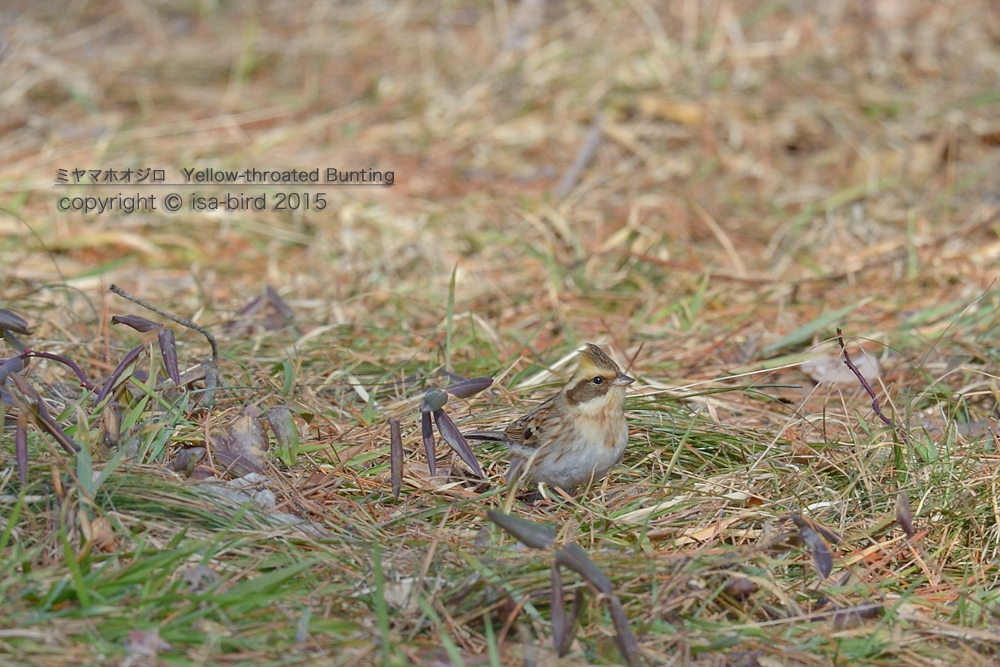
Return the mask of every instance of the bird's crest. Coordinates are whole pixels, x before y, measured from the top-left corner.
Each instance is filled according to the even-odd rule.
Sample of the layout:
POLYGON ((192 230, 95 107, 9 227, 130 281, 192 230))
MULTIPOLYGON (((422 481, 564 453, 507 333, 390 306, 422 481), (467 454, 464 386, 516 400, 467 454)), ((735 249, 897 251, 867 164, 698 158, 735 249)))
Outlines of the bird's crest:
POLYGON ((620 373, 620 368, 615 362, 596 345, 589 343, 581 350, 581 355, 577 372, 581 374, 610 374, 615 375, 620 373))

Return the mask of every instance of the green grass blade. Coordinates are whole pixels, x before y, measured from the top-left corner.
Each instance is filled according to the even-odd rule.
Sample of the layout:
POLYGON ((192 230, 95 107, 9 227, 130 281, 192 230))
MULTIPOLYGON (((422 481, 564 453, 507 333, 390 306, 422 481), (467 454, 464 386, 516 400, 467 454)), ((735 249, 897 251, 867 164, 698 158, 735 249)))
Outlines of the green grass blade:
POLYGON ((863 300, 832 312, 823 314, 819 317, 793 331, 765 348, 761 354, 767 356, 786 347, 794 346, 811 341, 815 334, 841 321, 843 317, 850 313, 868 300, 863 300))
POLYGON ((380 548, 379 543, 374 543, 372 550, 374 581, 374 603, 378 628, 381 636, 381 644, 382 664, 387 667, 390 663, 392 645, 389 627, 388 610, 385 595, 384 577, 382 568, 380 548))
POLYGON ((456 277, 458 265, 456 263, 452 270, 449 283, 449 287, 446 316, 445 366, 448 371, 452 371, 452 362, 451 364, 452 352, 453 318, 454 317, 455 297, 456 277))

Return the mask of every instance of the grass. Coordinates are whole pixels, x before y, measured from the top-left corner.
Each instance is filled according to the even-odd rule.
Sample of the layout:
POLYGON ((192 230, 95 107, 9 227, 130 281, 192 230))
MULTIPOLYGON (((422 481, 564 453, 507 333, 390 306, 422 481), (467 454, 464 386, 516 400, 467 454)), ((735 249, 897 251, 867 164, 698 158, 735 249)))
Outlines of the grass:
MULTIPOLYGON (((524 549, 485 517, 490 508, 553 526, 559 547, 575 542, 609 578, 647 664, 832 665, 992 664, 997 658, 997 403, 998 107, 996 9, 970 0, 903 3, 834 2, 819 10, 772 2, 484 3, 326 6, 297 0, 260 7, 165 2, 149 6, 14 1, 6 16, 4 68, 0 69, 0 282, 3 304, 35 326, 30 346, 77 360, 91 379, 106 378, 129 349, 147 341, 139 370, 158 370, 161 354, 141 335, 108 324, 113 314, 152 316, 108 292, 111 283, 211 329, 220 339, 222 387, 208 410, 197 405, 203 385, 171 394, 138 377, 122 402, 120 445, 104 446, 104 417, 61 365, 35 358, 25 375, 85 452, 71 460, 45 435, 30 430, 28 484, 17 482, 12 407, 0 440, 0 662, 13 665, 158 664, 508 665, 552 663, 551 549, 524 549), (475 481, 439 442, 439 477, 428 476, 416 407, 427 387, 448 384, 440 371, 497 378, 492 390, 446 406, 462 430, 502 427, 556 390, 572 366, 571 351, 587 340, 604 344, 638 381, 627 402, 631 439, 623 463, 585 495, 526 504, 504 488, 505 450, 489 443, 475 449, 488 480, 475 481), (114 196, 116 187, 52 186, 57 169, 160 168, 177 184, 181 169, 393 169, 393 188, 241 185, 232 194, 325 193, 326 209, 85 215, 56 208, 59 196, 114 196), (173 470, 174 462, 248 413, 286 405, 299 432, 263 467, 274 508, 173 470), (859 346, 879 362, 878 399, 895 426, 882 424, 858 385, 817 385, 798 365, 818 353, 835 353, 839 325, 855 360, 859 346), (406 459, 401 496, 393 499, 389 479, 389 417, 401 419, 406 459), (559 182, 583 150, 599 113, 601 136, 574 185, 560 200, 559 182), (291 319, 266 302, 250 316, 239 311, 271 285, 293 312, 291 319), (840 534, 842 543, 790 529, 794 513, 840 534), (900 491, 910 499, 916 534, 907 538, 895 520, 900 491), (832 553, 832 573, 824 578, 815 565, 824 547, 832 553)), ((563 570, 565 598, 587 589, 567 664, 621 663, 609 609, 582 577, 563 570)), ((175 327, 182 370, 208 355, 201 336, 175 327)), ((211 438, 198 472, 221 467, 211 438)), ((205 185, 177 193, 225 196, 231 188, 205 185)), ((122 194, 171 191, 123 184, 122 194)))

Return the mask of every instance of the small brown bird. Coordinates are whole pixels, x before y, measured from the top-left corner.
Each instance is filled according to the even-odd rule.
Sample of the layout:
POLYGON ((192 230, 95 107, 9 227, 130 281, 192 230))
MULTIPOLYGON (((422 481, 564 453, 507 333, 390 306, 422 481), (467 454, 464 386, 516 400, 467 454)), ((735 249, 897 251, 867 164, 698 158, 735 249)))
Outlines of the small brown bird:
POLYGON ((502 432, 495 431, 466 433, 465 438, 503 442, 511 449, 511 463, 506 480, 513 484, 522 474, 527 481, 567 489, 601 480, 621 459, 628 440, 628 429, 623 407, 627 386, 635 380, 624 374, 615 362, 596 345, 588 344, 581 351, 580 361, 576 372, 564 388, 528 414, 513 422, 502 432))

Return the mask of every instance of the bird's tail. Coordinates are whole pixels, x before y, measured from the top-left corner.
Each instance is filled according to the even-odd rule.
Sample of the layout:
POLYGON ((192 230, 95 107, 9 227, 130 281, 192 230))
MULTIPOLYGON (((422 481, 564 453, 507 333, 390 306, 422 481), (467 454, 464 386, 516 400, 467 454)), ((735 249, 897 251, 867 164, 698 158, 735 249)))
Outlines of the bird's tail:
POLYGON ((472 440, 498 442, 508 443, 508 437, 504 432, 498 431, 482 431, 480 432, 473 432, 463 433, 463 436, 468 440, 472 440))

